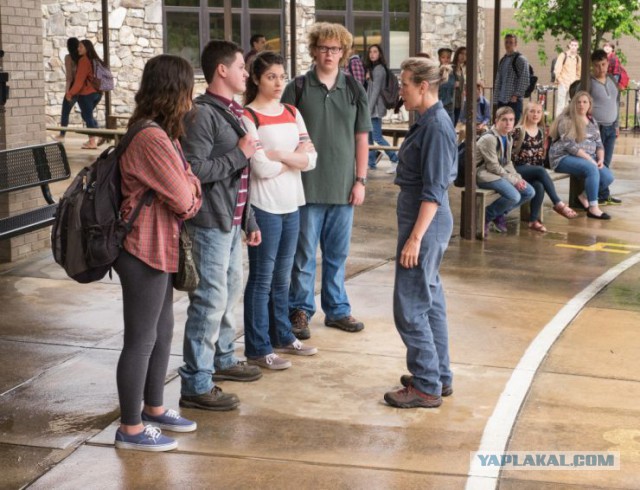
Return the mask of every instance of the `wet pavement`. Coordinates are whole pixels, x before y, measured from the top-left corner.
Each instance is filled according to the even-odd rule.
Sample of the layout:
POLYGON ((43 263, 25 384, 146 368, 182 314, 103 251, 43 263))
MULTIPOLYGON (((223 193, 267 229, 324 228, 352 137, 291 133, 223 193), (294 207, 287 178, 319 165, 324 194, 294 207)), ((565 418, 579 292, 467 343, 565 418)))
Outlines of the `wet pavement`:
MULTIPOLYGON (((362 333, 350 334, 324 327, 322 313, 313 317, 311 343, 320 349, 318 356, 292 359, 291 370, 267 373, 257 383, 220 383, 223 388, 241 397, 239 410, 223 413, 182 410, 199 424, 197 432, 177 435, 179 450, 164 455, 117 451, 112 446, 118 415, 115 369, 122 340, 122 312, 118 278, 84 286, 67 279, 48 253, 17 263, 0 265, 0 355, 3 367, 0 373, 0 488, 297 488, 367 489, 494 488, 495 479, 468 480, 471 456, 492 435, 484 432, 530 344, 563 307, 601 275, 640 253, 640 179, 637 157, 640 140, 632 136, 621 138, 614 162, 614 192, 625 204, 606 208, 614 220, 562 219, 545 203, 547 234, 541 235, 522 227, 513 212, 507 235, 492 234, 485 242, 459 240, 459 189, 450 190, 456 228, 442 270, 448 304, 454 392, 439 409, 396 410, 382 402, 383 392, 399 386, 399 375, 406 373, 405 350, 394 327, 391 308, 395 244, 395 189, 384 158, 380 170, 370 172, 366 204, 357 210, 346 284, 355 315, 367 325, 362 333)), ((537 469, 503 471, 496 479, 500 488, 637 488, 640 477, 640 292, 640 265, 635 265, 616 277, 584 307, 552 345, 536 372, 523 404, 516 413, 506 448, 511 451, 619 451, 621 466, 617 471, 553 471, 537 469)), ((188 301, 183 292, 175 295, 176 328, 165 395, 165 406, 177 409, 182 336, 188 301)), ((67 144, 75 170, 96 156, 79 150, 82 139, 70 137, 67 144)), ((560 196, 568 196, 568 180, 557 182, 560 196)), ((238 353, 242 355, 242 336, 239 330, 238 353)), ((55 189, 58 196, 65 187, 64 182, 55 189)))

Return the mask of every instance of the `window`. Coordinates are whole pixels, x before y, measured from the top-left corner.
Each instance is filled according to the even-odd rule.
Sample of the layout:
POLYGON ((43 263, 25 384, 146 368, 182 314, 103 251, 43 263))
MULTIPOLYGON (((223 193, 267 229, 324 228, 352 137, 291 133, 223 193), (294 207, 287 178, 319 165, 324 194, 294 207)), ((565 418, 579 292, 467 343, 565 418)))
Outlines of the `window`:
MULTIPOLYGON (((190 61, 195 68, 200 68, 200 54, 205 45, 212 39, 225 39, 224 20, 224 0, 164 0, 164 52, 179 55, 190 61)), ((269 48, 284 54, 284 29, 282 0, 231 0, 231 39, 242 47, 246 51, 250 50, 249 40, 252 34, 259 33, 266 35, 269 48)))
POLYGON ((389 67, 393 69, 399 69, 401 63, 409 54, 409 2, 405 0, 316 0, 316 17, 317 21, 335 22, 345 25, 354 36, 354 42, 357 52, 364 58, 369 46, 373 44, 380 44, 382 48, 389 67))

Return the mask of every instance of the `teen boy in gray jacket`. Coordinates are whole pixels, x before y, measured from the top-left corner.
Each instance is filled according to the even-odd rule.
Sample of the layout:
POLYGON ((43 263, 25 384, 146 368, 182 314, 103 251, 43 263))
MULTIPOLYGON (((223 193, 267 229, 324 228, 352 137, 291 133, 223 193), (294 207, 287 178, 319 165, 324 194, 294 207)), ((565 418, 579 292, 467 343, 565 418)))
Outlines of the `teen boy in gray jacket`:
POLYGON ((260 368, 239 361, 234 355, 235 323, 235 308, 242 292, 242 248, 241 229, 245 230, 248 246, 257 246, 262 239, 248 201, 249 187, 249 174, 248 159, 255 153, 256 141, 243 131, 239 118, 243 108, 233 100, 233 96, 244 91, 247 75, 241 49, 233 43, 225 41, 211 41, 202 52, 202 68, 208 84, 207 91, 195 100, 195 106, 185 119, 185 135, 182 142, 186 158, 202 184, 203 205, 200 211, 187 225, 193 244, 193 253, 200 279, 197 289, 189 295, 190 302, 185 330, 184 349, 184 364, 179 371, 182 381, 180 406, 210 410, 232 410, 240 403, 236 395, 225 393, 213 383, 220 380, 252 381, 261 377, 260 368))

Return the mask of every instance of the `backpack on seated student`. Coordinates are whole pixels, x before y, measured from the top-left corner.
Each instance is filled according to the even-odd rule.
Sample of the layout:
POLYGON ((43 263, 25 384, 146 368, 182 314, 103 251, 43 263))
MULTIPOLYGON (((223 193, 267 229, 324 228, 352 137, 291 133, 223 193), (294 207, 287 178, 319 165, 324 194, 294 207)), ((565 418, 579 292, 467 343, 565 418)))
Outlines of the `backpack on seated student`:
POLYGON ((119 256, 125 236, 129 232, 143 205, 151 203, 155 194, 153 190, 148 191, 137 205, 127 222, 120 217, 120 208, 122 200, 119 160, 136 134, 143 129, 157 125, 150 121, 140 121, 130 128, 117 147, 109 147, 89 166, 82 169, 65 192, 58 205, 51 233, 51 244, 54 260, 65 269, 68 276, 80 283, 89 283, 102 279, 109 271, 119 256))
MULTIPOLYGON (((454 186, 459 187, 465 187, 466 184, 465 169, 466 141, 462 141, 458 146, 458 155, 457 174, 453 182, 454 186)), ((496 152, 499 154, 501 150, 501 145, 500 140, 496 137, 496 152)), ((478 141, 484 134, 477 138, 478 141)))

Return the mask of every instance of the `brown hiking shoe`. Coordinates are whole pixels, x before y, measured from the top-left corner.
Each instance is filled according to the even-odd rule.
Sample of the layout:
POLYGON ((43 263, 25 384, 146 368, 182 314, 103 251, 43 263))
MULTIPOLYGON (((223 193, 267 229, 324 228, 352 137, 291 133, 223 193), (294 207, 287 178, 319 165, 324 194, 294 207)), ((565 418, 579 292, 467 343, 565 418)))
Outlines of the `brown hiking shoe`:
POLYGON ((262 377, 262 372, 259 367, 250 365, 245 361, 239 361, 238 363, 224 370, 217 370, 212 376, 213 382, 228 380, 228 381, 247 382, 258 380, 262 377))
POLYGON ((311 336, 309 326, 309 320, 307 315, 304 310, 296 309, 290 315, 290 319, 293 333, 298 339, 303 340, 309 339, 311 336))
MULTIPOLYGON (((413 386, 413 375, 402 375, 400 379, 402 386, 406 387, 413 386)), ((447 397, 453 395, 453 390, 451 385, 447 385, 443 384, 442 386, 442 390, 441 397, 447 397)))
POLYGON ((240 402, 238 398, 235 394, 225 393, 219 387, 214 386, 211 392, 195 395, 182 395, 179 402, 180 407, 193 408, 216 411, 226 411, 234 409, 238 406, 240 402))
POLYGON ((324 322, 326 326, 340 329, 344 331, 353 333, 358 332, 364 329, 364 324, 355 319, 353 316, 349 315, 349 316, 334 320, 329 320, 325 318, 325 322, 324 322))
POLYGON ((442 403, 442 397, 432 395, 419 391, 411 385, 398 391, 393 391, 385 393, 384 400, 391 406, 399 408, 434 408, 439 407, 442 403))

